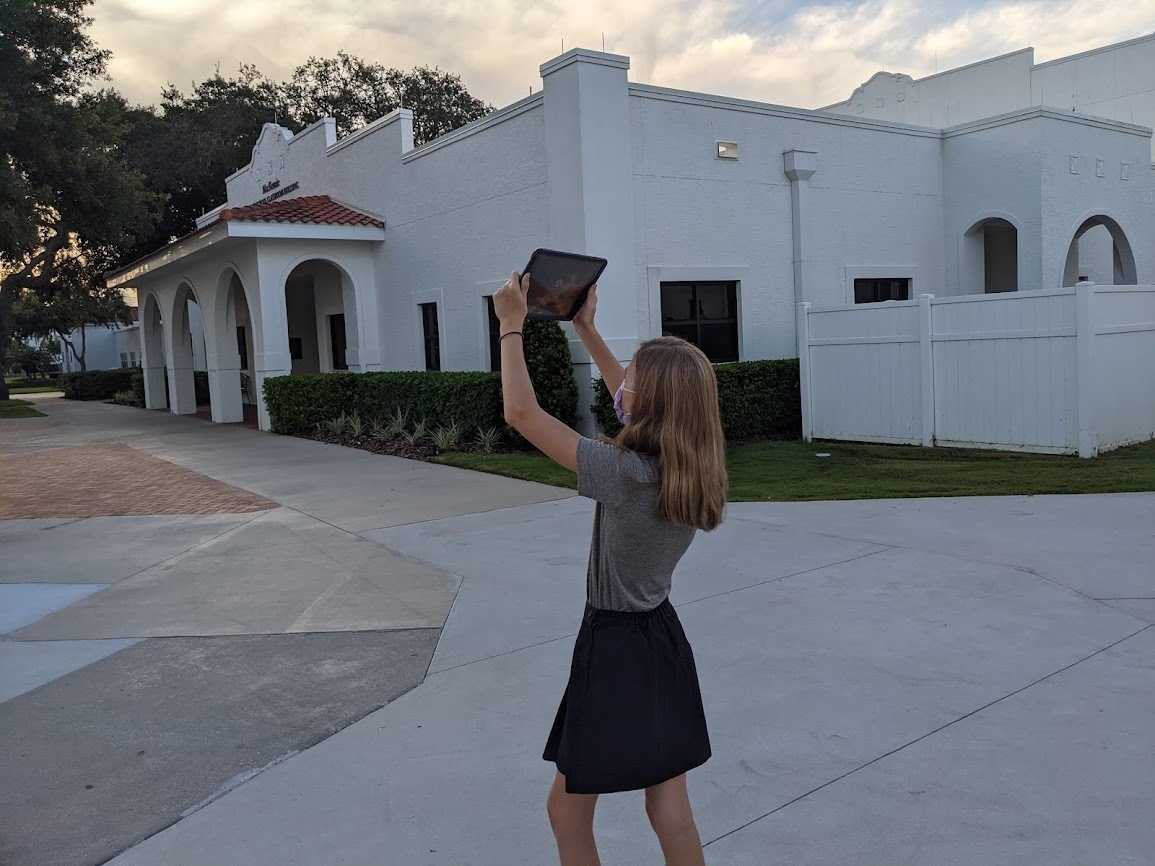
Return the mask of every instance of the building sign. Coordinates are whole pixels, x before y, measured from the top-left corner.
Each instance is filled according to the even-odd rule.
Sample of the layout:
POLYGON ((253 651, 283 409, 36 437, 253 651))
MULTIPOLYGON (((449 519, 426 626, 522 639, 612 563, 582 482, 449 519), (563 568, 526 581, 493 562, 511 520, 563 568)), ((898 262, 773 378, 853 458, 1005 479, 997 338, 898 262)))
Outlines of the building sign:
POLYGON ((299 189, 299 182, 294 182, 282 188, 278 189, 279 181, 273 181, 263 186, 262 191, 266 192, 271 189, 277 190, 254 203, 256 204, 262 204, 274 201, 299 189))

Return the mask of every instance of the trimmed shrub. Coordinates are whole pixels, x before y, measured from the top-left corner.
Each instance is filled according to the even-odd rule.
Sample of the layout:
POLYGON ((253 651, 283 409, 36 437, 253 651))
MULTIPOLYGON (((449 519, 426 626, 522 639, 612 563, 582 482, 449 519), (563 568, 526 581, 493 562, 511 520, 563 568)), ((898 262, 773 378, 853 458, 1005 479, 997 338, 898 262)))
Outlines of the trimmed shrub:
POLYGON ((277 377, 265 381, 264 392, 273 430, 278 433, 295 434, 311 432, 319 424, 344 414, 358 413, 362 418, 388 420, 401 410, 409 420, 425 419, 427 426, 448 426, 456 422, 465 429, 500 427, 503 423, 500 375, 495 372, 411 372, 334 373, 277 377))
POLYGON ((566 334, 557 322, 527 320, 524 327, 524 349, 527 365, 540 407, 572 428, 576 426, 578 410, 578 389, 573 373, 572 359, 566 334))
POLYGON ((132 386, 132 375, 139 372, 134 367, 110 370, 97 370, 62 374, 60 378, 60 386, 65 398, 79 400, 111 400, 118 391, 130 390, 132 386))
MULTIPOLYGON (((720 411, 724 432, 728 441, 763 436, 780 436, 797 437, 801 436, 801 413, 798 359, 786 359, 715 364, 719 390, 720 411)), ((613 398, 602 379, 594 382, 596 398, 591 410, 604 432, 612 437, 621 430, 613 409, 613 398)))
MULTIPOLYGON (((318 425, 344 414, 358 413, 366 421, 390 422, 396 417, 411 424, 424 419, 427 431, 456 426, 462 433, 480 430, 505 430, 500 372, 403 372, 333 373, 277 377, 265 381, 264 392, 273 430, 278 433, 297 434, 312 432, 318 425)), ((527 366, 541 407, 573 428, 577 422, 578 393, 566 334, 556 322, 526 321, 524 331, 527 366)))
POLYGON ((358 374, 341 373, 275 377, 265 380, 263 390, 273 432, 285 434, 297 434, 311 432, 320 424, 353 412, 353 382, 358 374))
POLYGON ((400 408, 411 422, 424 418, 427 428, 447 426, 456 422, 467 429, 501 425, 503 421, 503 411, 500 374, 486 372, 423 371, 419 372, 378 372, 354 374, 354 392, 352 408, 371 418, 389 418, 400 408))
POLYGON ((145 402, 145 393, 143 372, 139 370, 135 370, 130 377, 130 388, 133 398, 137 405, 144 406, 145 402))

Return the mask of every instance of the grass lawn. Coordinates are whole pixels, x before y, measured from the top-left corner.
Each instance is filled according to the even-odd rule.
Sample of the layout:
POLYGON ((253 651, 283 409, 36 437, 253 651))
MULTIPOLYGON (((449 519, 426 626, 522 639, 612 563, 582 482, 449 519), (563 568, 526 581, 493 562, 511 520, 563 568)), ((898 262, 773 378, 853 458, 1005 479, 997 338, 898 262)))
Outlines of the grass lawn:
POLYGON ((43 380, 30 380, 18 375, 18 377, 9 377, 5 380, 9 387, 10 393, 14 395, 25 394, 57 392, 60 388, 58 383, 50 384, 44 384, 43 380))
MULTIPOLYGON (((1155 491, 1155 441, 1124 448, 1088 461, 1072 457, 975 450, 835 443, 769 442, 732 447, 728 455, 731 501, 790 501, 993 495, 1021 495, 1155 491), (818 452, 831 454, 829 458, 817 458, 818 452)), ((452 454, 439 457, 436 462, 569 488, 576 488, 575 475, 538 454, 452 454)))
POLYGON ((0 401, 0 419, 5 419, 39 417, 43 417, 44 414, 34 409, 28 401, 9 399, 10 400, 0 401))
POLYGON ((10 386, 10 394, 15 395, 59 392, 61 390, 59 386, 52 386, 36 385, 27 387, 14 386, 10 386))

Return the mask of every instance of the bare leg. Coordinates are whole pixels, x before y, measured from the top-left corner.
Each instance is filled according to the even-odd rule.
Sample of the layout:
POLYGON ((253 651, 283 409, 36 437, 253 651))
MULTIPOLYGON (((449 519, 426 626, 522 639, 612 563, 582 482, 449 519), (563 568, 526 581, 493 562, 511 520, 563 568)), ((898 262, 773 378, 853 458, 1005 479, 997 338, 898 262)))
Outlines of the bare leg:
POLYGON ((558 847, 561 866, 601 866, 593 832, 593 821, 598 794, 570 794, 565 791, 565 776, 558 771, 547 799, 547 810, 558 847))
POLYGON ((658 836, 667 866, 704 866, 705 862, 701 842, 691 809, 686 782, 686 774, 681 775, 645 790, 647 814, 654 830, 658 836))

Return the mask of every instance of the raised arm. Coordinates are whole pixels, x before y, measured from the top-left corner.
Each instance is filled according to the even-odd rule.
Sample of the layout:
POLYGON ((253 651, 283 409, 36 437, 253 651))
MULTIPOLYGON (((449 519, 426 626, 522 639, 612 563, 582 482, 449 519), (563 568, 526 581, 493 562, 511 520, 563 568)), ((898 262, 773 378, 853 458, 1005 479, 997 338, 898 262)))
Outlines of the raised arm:
POLYGON ((591 288, 585 303, 573 321, 575 330, 598 369, 612 396, 624 379, 624 369, 597 330, 595 324, 595 318, 597 298, 597 285, 591 288))
POLYGON ((548 414, 539 405, 526 367, 522 334, 527 311, 528 275, 523 276, 514 272, 507 283, 493 295, 495 313, 500 323, 501 373, 505 420, 531 443, 556 462, 574 472, 577 468, 577 451, 580 435, 561 421, 548 414))

